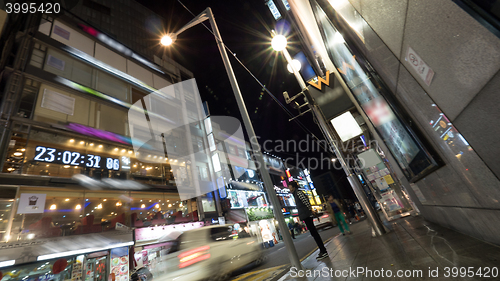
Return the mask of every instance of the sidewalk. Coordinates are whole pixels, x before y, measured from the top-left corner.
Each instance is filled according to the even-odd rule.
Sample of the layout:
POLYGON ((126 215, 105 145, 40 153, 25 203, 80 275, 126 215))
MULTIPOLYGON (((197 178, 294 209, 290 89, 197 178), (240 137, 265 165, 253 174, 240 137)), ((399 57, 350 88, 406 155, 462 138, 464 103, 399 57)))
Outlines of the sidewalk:
POLYGON ((371 229, 367 220, 351 225, 352 235, 336 235, 326 246, 330 257, 321 261, 316 260, 318 250, 302 261, 304 271, 284 269, 288 272, 284 275, 274 272, 272 279, 281 281, 290 280, 412 280, 500 280, 500 247, 483 242, 451 230, 426 221, 421 217, 407 217, 387 223, 387 227, 391 228, 391 232, 380 237, 372 238, 371 229), (306 277, 298 277, 301 273, 306 277), (396 275, 402 273, 402 278, 396 275), (485 278, 487 273, 490 278, 485 278), (387 276, 392 273, 392 277, 387 276))

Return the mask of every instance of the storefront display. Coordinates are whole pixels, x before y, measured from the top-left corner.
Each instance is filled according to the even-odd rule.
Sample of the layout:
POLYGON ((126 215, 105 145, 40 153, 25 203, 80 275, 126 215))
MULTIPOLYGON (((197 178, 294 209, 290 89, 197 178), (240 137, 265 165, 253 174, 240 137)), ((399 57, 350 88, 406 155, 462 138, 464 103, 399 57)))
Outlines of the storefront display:
POLYGON ((264 192, 251 191, 235 190, 228 190, 228 197, 230 198, 231 208, 235 209, 239 208, 254 207, 267 207, 268 205, 264 192))
POLYGON ((59 260, 53 260, 46 262, 41 262, 30 264, 28 264, 6 268, 1 268, 1 271, 3 274, 1 281, 38 281, 61 280, 72 280, 72 268, 76 263, 77 261, 75 257, 69 257, 64 259, 67 266, 63 269, 54 270, 54 264, 59 260))
MULTIPOLYGON (((108 277, 107 269, 108 259, 108 251, 105 251, 94 254, 88 254, 84 265, 85 277, 85 281, 107 281, 108 277)), ((126 270, 128 275, 128 264, 126 270)))
POLYGON ((115 275, 115 281, 129 281, 129 271, 128 273, 129 265, 129 251, 128 247, 122 247, 120 248, 116 248, 111 250, 111 260, 110 273, 115 275))
POLYGON ((109 258, 110 251, 108 250, 81 255, 76 256, 62 257, 49 260, 42 260, 36 263, 29 263, 2 269, 3 276, 0 281, 72 281, 108 281, 109 273, 115 273, 115 281, 129 281, 129 276, 128 247, 122 247, 111 250, 112 256, 111 263, 109 258))
POLYGON ((402 191, 400 185, 395 182, 392 173, 381 158, 379 154, 374 149, 370 149, 358 155, 357 156, 360 162, 364 166, 361 170, 371 186, 374 188, 373 192, 378 195, 380 205, 389 220, 396 218, 403 212, 412 210, 411 204, 409 203, 409 199, 402 196, 402 191))
POLYGON ((261 220, 257 222, 263 242, 272 242, 273 244, 277 244, 278 242, 278 237, 276 229, 274 226, 273 219, 269 219, 265 220, 261 220))

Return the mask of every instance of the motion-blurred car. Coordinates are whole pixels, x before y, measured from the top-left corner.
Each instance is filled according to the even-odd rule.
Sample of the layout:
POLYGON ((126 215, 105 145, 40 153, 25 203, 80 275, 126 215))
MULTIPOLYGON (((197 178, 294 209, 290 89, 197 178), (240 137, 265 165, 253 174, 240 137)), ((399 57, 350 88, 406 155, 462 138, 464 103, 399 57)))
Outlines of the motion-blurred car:
POLYGON ((318 213, 319 217, 318 218, 314 218, 313 221, 314 224, 317 229, 320 229, 328 227, 333 227, 332 219, 329 213, 327 212, 321 212, 323 213, 318 213))
POLYGON ((155 281, 186 280, 194 281, 207 279, 214 280, 224 280, 228 278, 233 271, 253 262, 260 263, 264 258, 261 245, 256 237, 246 237, 238 236, 231 226, 206 226, 198 229, 187 231, 180 235, 175 241, 168 254, 163 260, 167 267, 165 270, 166 274, 159 276, 155 276, 155 281))

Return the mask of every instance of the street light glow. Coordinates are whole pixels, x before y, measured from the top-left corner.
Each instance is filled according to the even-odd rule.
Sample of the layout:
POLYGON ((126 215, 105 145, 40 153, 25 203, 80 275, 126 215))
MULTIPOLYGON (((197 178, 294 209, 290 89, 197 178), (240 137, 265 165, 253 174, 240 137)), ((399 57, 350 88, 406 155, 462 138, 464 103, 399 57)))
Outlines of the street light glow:
POLYGON ((173 42, 173 40, 171 36, 169 35, 164 35, 161 39, 161 41, 160 41, 163 46, 170 46, 173 42))
POLYGON ((282 51, 286 48, 287 44, 287 40, 285 36, 281 35, 276 35, 272 40, 272 48, 276 51, 282 51))
POLYGON ((291 73, 293 74, 294 72, 292 68, 292 65, 293 67, 296 71, 300 71, 301 67, 301 62, 299 60, 295 59, 293 59, 291 64, 288 64, 287 66, 287 70, 291 73))

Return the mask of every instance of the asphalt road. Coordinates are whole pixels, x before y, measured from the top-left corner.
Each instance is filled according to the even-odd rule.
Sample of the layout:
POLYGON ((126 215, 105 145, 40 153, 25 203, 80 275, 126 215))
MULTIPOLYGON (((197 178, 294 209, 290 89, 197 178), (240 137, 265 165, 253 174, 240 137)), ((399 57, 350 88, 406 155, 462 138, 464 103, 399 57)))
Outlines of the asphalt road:
MULTIPOLYGON (((285 243, 281 241, 273 247, 264 250, 266 254, 266 261, 262 264, 258 266, 252 264, 244 267, 237 271, 233 273, 232 278, 236 277, 247 272, 263 270, 269 268, 283 265, 290 264, 290 261, 288 257, 288 253, 285 247, 285 243)), ((310 234, 307 232, 296 236, 294 243, 299 259, 303 259, 310 253, 318 247, 310 234)), ((333 227, 335 228, 331 228, 320 230, 319 232, 324 242, 328 240, 336 235, 340 234, 338 227, 333 227)))

